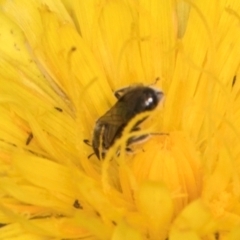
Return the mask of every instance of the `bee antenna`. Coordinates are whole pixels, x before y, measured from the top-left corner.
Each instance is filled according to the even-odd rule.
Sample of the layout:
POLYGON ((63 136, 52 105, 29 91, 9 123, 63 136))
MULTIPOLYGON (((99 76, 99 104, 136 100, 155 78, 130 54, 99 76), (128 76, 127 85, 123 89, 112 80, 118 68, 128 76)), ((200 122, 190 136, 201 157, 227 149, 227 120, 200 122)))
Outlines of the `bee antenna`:
POLYGON ((89 159, 96 153, 93 153, 89 155, 88 158, 89 159))
POLYGON ((157 77, 154 82, 150 84, 150 86, 155 85, 160 79, 160 77, 157 77))

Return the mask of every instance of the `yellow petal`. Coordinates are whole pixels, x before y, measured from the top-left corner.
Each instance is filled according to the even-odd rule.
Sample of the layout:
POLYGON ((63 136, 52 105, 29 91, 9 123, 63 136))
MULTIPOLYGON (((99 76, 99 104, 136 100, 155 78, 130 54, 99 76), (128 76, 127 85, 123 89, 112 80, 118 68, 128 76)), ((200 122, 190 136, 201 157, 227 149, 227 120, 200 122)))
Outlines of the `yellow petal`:
POLYGON ((216 230, 216 223, 213 222, 211 216, 210 211, 204 205, 201 201, 195 201, 184 209, 175 220, 173 224, 172 228, 170 231, 170 239, 182 239, 186 237, 186 239, 193 240, 201 239, 201 237, 206 236, 204 235, 210 234, 216 230))
POLYGON ((157 181, 164 181, 165 183, 171 191, 174 199, 175 207, 175 215, 187 204, 198 197, 201 191, 202 179, 201 165, 198 153, 196 151, 189 140, 182 133, 176 132, 169 135, 161 136, 154 135, 144 146, 144 152, 138 158, 134 159, 132 167, 136 180, 140 183, 146 179, 157 181))
POLYGON ((166 238, 169 226, 173 216, 173 204, 172 199, 170 193, 166 187, 162 184, 158 182, 152 182, 148 181, 150 182, 145 182, 141 185, 136 197, 136 203, 139 210, 144 216, 148 226, 147 228, 150 238, 155 239, 162 239, 166 238))
POLYGON ((176 46, 176 36, 177 32, 176 27, 174 23, 175 17, 176 12, 174 6, 173 1, 166 1, 162 2, 155 0, 150 1, 142 0, 139 5, 139 26, 141 42, 141 52, 143 64, 146 76, 147 79, 151 79, 154 77, 160 77, 160 79, 171 79, 175 60, 175 55, 173 50, 176 46))

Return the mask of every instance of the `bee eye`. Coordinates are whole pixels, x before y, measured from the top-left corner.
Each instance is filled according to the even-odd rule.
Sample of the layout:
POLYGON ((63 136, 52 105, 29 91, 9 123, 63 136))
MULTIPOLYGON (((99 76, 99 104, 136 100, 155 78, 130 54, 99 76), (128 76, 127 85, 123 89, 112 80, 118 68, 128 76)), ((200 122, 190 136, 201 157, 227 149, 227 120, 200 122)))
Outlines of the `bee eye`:
POLYGON ((143 95, 142 107, 142 111, 151 110, 152 110, 157 106, 159 101, 162 96, 163 95, 158 93, 160 92, 157 92, 152 89, 148 89, 150 88, 146 89, 144 94, 143 95))
POLYGON ((155 99, 152 97, 148 98, 144 103, 144 109, 142 110, 151 110, 155 108, 157 104, 156 99, 155 99))
POLYGON ((151 106, 153 102, 153 99, 154 98, 150 97, 145 101, 145 105, 147 108, 151 106))

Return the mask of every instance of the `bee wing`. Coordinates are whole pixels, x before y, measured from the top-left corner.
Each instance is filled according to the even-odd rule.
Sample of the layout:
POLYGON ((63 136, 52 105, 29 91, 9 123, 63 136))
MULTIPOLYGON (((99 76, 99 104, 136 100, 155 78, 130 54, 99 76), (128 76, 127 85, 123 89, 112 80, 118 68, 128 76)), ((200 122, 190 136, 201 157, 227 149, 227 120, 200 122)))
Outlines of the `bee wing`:
POLYGON ((124 124, 125 124, 126 120, 127 109, 126 108, 126 103, 124 102, 117 102, 114 106, 101 117, 97 120, 97 123, 102 124, 110 125, 114 125, 118 126, 124 124))
POLYGON ((115 125, 106 125, 105 128, 105 130, 103 134, 104 143, 104 147, 107 149, 111 146, 112 146, 114 142, 120 135, 122 131, 123 127, 123 125, 119 126, 115 125))
POLYGON ((111 146, 118 137, 120 137, 122 130, 127 123, 128 121, 127 114, 128 114, 126 102, 122 101, 118 101, 114 106, 101 117, 98 119, 97 124, 104 126, 103 138, 104 146, 107 149, 111 146))

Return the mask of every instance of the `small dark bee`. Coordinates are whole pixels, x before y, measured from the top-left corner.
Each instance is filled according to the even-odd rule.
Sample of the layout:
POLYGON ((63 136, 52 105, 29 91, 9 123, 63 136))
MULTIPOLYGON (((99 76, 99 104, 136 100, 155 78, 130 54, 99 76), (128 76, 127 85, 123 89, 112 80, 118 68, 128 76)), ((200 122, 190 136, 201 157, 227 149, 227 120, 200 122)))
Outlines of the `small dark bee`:
MULTIPOLYGON (((142 113, 148 111, 154 110, 164 95, 163 92, 155 88, 143 86, 142 84, 136 85, 120 89, 115 92, 115 96, 118 100, 115 105, 102 116, 96 122, 93 135, 92 146, 94 152, 99 159, 104 159, 105 155, 108 150, 114 143, 116 139, 120 138, 125 127, 131 119, 133 119, 137 114, 142 113), (102 150, 101 157, 100 154, 100 148, 102 150), (101 148, 100 147, 100 143, 102 143, 101 148)), ((129 150, 128 146, 133 143, 143 140, 150 135, 141 135, 143 136, 133 137, 129 138, 126 144, 127 148, 126 150, 129 150)), ((138 121, 130 131, 136 131, 140 129, 139 126, 148 117, 144 117, 144 118, 138 121)))

